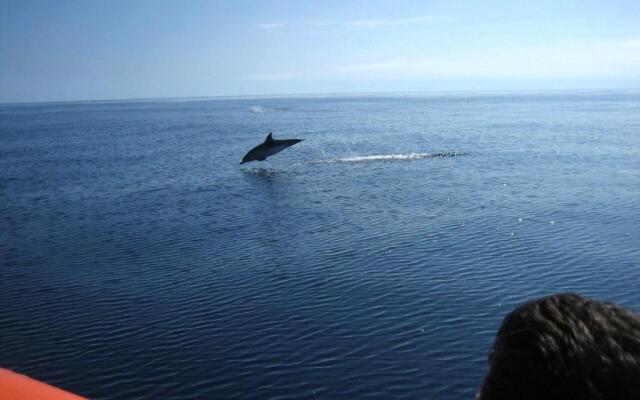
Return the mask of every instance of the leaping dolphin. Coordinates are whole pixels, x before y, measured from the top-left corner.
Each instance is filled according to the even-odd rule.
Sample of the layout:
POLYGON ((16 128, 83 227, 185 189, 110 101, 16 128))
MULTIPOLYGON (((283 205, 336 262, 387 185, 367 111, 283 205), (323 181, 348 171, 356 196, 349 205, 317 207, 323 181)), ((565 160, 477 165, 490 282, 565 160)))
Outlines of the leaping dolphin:
POLYGON ((293 145, 302 141, 304 139, 285 139, 281 140, 273 139, 271 131, 269 133, 264 142, 250 150, 243 158, 240 164, 253 161, 264 161, 268 157, 278 153, 293 145))

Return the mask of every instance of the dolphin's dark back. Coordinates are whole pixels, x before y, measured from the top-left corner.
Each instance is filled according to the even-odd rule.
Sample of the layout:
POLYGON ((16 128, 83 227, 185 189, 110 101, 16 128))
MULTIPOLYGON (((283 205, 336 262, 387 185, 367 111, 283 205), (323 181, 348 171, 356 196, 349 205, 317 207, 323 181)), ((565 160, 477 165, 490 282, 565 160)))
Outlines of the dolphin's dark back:
POLYGON ((276 154, 302 141, 304 139, 284 139, 280 140, 272 138, 272 132, 269 132, 264 142, 251 149, 242 159, 241 164, 252 161, 263 161, 268 157, 276 154))
POLYGON ((271 142, 273 146, 274 145, 284 145, 291 146, 300 142, 304 140, 302 139, 285 139, 281 140, 274 140, 271 142))

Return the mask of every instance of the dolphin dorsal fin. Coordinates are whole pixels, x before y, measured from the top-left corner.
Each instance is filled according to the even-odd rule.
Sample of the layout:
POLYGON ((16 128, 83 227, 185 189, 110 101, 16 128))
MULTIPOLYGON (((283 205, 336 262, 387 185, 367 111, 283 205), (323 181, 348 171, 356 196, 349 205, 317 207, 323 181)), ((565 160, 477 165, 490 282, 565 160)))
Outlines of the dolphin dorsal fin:
POLYGON ((274 141, 274 139, 272 137, 272 132, 269 132, 269 133, 265 140, 265 143, 270 143, 274 141))

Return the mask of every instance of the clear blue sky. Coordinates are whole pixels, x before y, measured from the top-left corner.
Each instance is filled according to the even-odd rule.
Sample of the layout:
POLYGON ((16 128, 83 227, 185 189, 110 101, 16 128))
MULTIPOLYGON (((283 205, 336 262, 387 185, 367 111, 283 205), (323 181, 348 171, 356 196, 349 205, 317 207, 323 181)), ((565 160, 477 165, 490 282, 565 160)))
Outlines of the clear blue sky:
POLYGON ((0 102, 267 94, 392 91, 594 88, 640 88, 640 1, 530 1, 316 1, 64 0, 46 1, 24 0, 0 0, 0 102))

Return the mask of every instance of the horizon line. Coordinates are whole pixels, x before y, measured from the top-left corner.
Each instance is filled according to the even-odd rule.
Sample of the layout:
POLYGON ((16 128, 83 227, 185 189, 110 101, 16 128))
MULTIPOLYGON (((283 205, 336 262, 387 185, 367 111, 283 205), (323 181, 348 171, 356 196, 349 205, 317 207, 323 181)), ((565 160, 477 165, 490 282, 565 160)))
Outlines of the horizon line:
POLYGON ((192 100, 257 99, 265 99, 295 97, 304 98, 304 96, 313 97, 364 95, 418 94, 439 93, 496 93, 519 92, 570 92, 593 91, 612 91, 627 92, 640 91, 640 87, 634 88, 613 88, 578 88, 564 89, 560 88, 534 89, 529 88, 525 89, 477 89, 435 90, 399 91, 388 90, 386 91, 366 91, 324 92, 275 93, 267 94, 225 95, 187 96, 151 97, 116 98, 96 99, 53 100, 35 101, 14 101, 6 102, 0 101, 0 106, 23 105, 50 104, 86 103, 132 102, 155 101, 165 101, 178 100, 187 101, 192 100))

